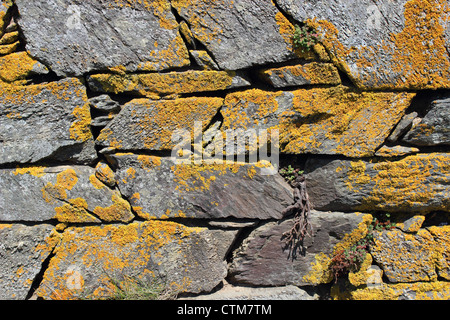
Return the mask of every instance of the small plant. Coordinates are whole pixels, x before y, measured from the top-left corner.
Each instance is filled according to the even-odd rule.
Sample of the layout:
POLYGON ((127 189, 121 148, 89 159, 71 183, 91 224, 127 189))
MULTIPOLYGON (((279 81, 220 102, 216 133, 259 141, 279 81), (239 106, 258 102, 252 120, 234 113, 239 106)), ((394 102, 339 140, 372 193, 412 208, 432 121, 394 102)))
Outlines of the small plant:
POLYGON ((374 217, 371 223, 368 227, 367 235, 352 246, 337 253, 332 259, 330 265, 330 269, 334 277, 335 282, 340 278, 347 275, 350 272, 358 271, 366 255, 369 251, 369 247, 373 242, 373 232, 376 231, 391 230, 396 225, 390 221, 390 213, 386 213, 383 215, 379 215, 378 218, 374 217))
POLYGON ((302 26, 296 25, 293 37, 293 44, 295 48, 309 49, 319 42, 319 36, 317 32, 313 29, 310 27, 306 25, 302 26))
POLYGON ((110 281, 114 287, 114 291, 111 297, 108 297, 109 300, 159 300, 164 294, 166 289, 165 285, 156 281, 146 282, 138 278, 124 276, 124 280, 120 281, 116 279, 111 278, 110 281))
POLYGON ((333 275, 336 283, 338 278, 340 278, 346 275, 350 272, 358 271, 361 265, 365 258, 371 239, 366 237, 362 239, 355 244, 351 247, 343 250, 334 256, 331 261, 330 265, 330 269, 333 275))
POLYGON ((294 182, 296 178, 304 173, 303 171, 299 169, 295 169, 290 165, 289 165, 286 167, 281 168, 279 172, 281 176, 287 180, 287 182, 292 183, 294 182))

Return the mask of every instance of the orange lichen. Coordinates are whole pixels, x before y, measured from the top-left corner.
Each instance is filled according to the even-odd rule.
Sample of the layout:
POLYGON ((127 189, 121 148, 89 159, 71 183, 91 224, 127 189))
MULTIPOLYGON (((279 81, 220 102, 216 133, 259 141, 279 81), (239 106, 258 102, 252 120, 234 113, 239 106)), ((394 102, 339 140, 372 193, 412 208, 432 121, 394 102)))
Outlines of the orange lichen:
MULTIPOLYGON (((72 299, 87 295, 91 298, 100 298, 110 296, 113 292, 110 286, 111 277, 122 277, 126 275, 126 270, 142 269, 141 276, 154 276, 154 270, 150 269, 154 262, 161 258, 162 254, 160 249, 172 242, 181 245, 189 240, 192 234, 197 234, 203 231, 203 228, 189 228, 173 222, 150 221, 142 223, 134 223, 127 225, 116 225, 94 226, 79 228, 69 228, 65 230, 60 245, 54 250, 55 255, 51 260, 49 266, 44 274, 42 285, 35 291, 38 296, 55 299, 72 299), (87 282, 82 280, 86 269, 92 269, 94 265, 104 272, 98 273, 98 281, 94 283, 94 288, 86 288, 87 282), (77 262, 69 260, 78 253, 77 262), (69 265, 66 270, 62 269, 64 265, 69 265)), ((177 285, 187 289, 185 279, 169 285, 177 285)))
POLYGON ((450 7, 447 0, 410 0, 404 6, 404 18, 405 22, 403 30, 398 33, 391 33, 389 39, 381 39, 378 45, 370 46, 352 47, 348 48, 341 43, 338 38, 339 31, 333 24, 326 20, 308 19, 307 24, 322 32, 323 38, 322 42, 332 56, 333 62, 346 72, 359 87, 366 88, 391 89, 429 89, 448 88, 450 76, 450 60, 446 47, 446 40, 443 27, 449 22, 450 7), (351 56, 359 69, 350 70, 347 59, 351 56), (388 59, 385 65, 378 62, 381 54, 388 59), (390 77, 391 74, 399 74, 394 78, 390 77))
POLYGON ((35 68, 38 62, 29 56, 27 52, 16 52, 0 58, 0 79, 7 82, 13 82, 18 80, 22 80, 29 76, 35 68))
POLYGON ((46 174, 45 171, 46 167, 40 166, 21 167, 17 166, 15 171, 13 172, 15 176, 16 175, 21 175, 28 174, 37 177, 42 177, 46 174))
POLYGON ((229 88, 232 84, 235 73, 224 71, 217 71, 209 70, 201 71, 189 70, 191 71, 180 72, 158 73, 126 74, 127 75, 111 74, 96 74, 91 76, 92 80, 100 84, 104 92, 118 93, 131 92, 152 98, 161 95, 166 95, 187 93, 222 90, 229 88))
MULTIPOLYGON (((409 156, 397 161, 391 161, 376 162, 370 165, 370 169, 361 161, 351 163, 351 167, 347 169, 345 181, 348 188, 353 192, 359 192, 363 189, 366 194, 357 210, 380 210, 391 211, 406 207, 414 211, 425 211, 430 209, 425 204, 432 201, 436 197, 438 193, 445 192, 440 185, 440 184, 450 172, 449 158, 447 154, 433 154, 421 154, 409 156), (369 183, 374 185, 368 189, 369 183), (439 171, 439 175, 433 174, 439 171)), ((443 201, 441 210, 446 210, 448 202, 443 201)))
POLYGON ((98 206, 94 208, 93 212, 103 221, 109 222, 113 221, 117 221, 128 222, 132 220, 134 216, 131 212, 131 208, 130 204, 116 193, 112 194, 112 200, 113 204, 107 207, 102 207, 98 206))

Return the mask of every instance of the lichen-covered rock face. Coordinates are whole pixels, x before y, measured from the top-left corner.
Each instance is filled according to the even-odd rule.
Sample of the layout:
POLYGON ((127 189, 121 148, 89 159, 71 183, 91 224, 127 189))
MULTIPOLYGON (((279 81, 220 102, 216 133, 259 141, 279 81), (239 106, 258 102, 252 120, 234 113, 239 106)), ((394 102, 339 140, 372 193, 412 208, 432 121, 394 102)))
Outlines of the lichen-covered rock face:
POLYGON ((328 88, 302 89, 292 91, 284 91, 272 92, 255 89, 229 94, 225 100, 225 105, 221 112, 224 118, 223 130, 232 129, 279 129, 280 148, 282 152, 298 154, 306 153, 321 154, 340 154, 352 157, 372 156, 377 148, 383 143, 395 125, 402 118, 405 109, 409 106, 414 94, 382 92, 360 92, 349 89, 343 86, 328 88))
POLYGON ((278 10, 273 2, 269 0, 239 0, 235 1, 227 0, 214 1, 198 0, 172 0, 172 4, 179 14, 190 24, 192 33, 196 39, 202 43, 213 54, 214 58, 221 69, 230 70, 235 70, 272 62, 281 62, 295 57, 291 38, 294 28, 284 15, 278 10))
POLYGON ((112 190, 100 181, 96 176, 94 169, 86 166, 63 166, 59 167, 23 167, 15 169, 0 169, 0 221, 45 221, 53 219, 67 223, 86 223, 119 221, 128 222, 134 217, 129 204, 117 190, 112 190))
POLYGON ((148 99, 135 99, 125 105, 120 113, 101 132, 95 144, 114 150, 171 150, 177 145, 177 141, 173 141, 172 136, 177 132, 187 132, 189 136, 194 133, 195 122, 200 123, 201 132, 195 134, 200 134, 209 124, 223 103, 223 98, 196 97, 192 98, 183 98, 167 101, 156 101, 148 99))
POLYGON ((351 210, 368 211, 375 210, 389 212, 417 212, 426 213, 434 211, 449 211, 450 206, 448 194, 450 193, 448 182, 450 178, 449 155, 445 153, 433 153, 408 156, 398 161, 363 161, 309 159, 307 166, 308 191, 314 207, 319 210, 330 210, 334 208, 347 211, 351 210))
POLYGON ((314 28, 322 35, 322 43, 331 54, 334 61, 341 69, 346 71, 360 88, 397 89, 434 89, 450 87, 450 57, 447 52, 450 45, 448 20, 450 13, 447 0, 424 1, 420 0, 382 1, 376 3, 368 0, 350 1, 340 0, 333 1, 289 0, 277 0, 280 7, 299 21, 302 21, 314 28))
POLYGON ((410 129, 402 140, 413 145, 420 146, 450 145, 450 97, 435 100, 431 104, 430 109, 423 118, 410 129))
POLYGON ((127 1, 123 0, 105 1, 88 1, 74 0, 54 1, 27 1, 19 0, 15 2, 20 12, 19 24, 25 37, 27 50, 35 57, 46 64, 60 76, 79 76, 95 70, 101 70, 118 67, 127 71, 146 70, 153 71, 189 65, 189 54, 178 30, 178 25, 172 13, 169 1, 127 1))
POLYGON ((0 85, 0 164, 17 163, 30 163, 45 159, 50 159, 64 161, 72 161, 82 163, 89 163, 96 159, 97 155, 94 148, 93 138, 90 128, 91 117, 86 94, 86 89, 77 78, 69 78, 55 82, 26 86, 0 85))
POLYGON ((177 217, 202 218, 214 219, 232 217, 244 219, 267 219, 274 218, 279 219, 284 208, 292 203, 293 199, 292 190, 278 174, 272 175, 262 175, 263 171, 268 169, 264 163, 251 164, 232 162, 215 162, 183 163, 176 160, 151 156, 125 154, 112 156, 117 165, 116 179, 120 190, 130 202, 134 211, 142 218, 149 219, 173 218, 177 217))
POLYGON ((222 250, 233 241, 236 231, 209 230, 205 228, 191 228, 172 222, 152 221, 141 223, 137 222, 127 225, 111 225, 80 228, 69 228, 64 231, 61 242, 55 250, 55 255, 51 260, 42 282, 35 294, 46 299, 113 298, 117 293, 118 286, 122 288, 141 282, 154 285, 154 292, 161 286, 173 295, 184 292, 197 293, 211 290, 226 277, 225 251, 222 250))
POLYGON ((334 254, 343 249, 347 248, 367 235, 367 227, 372 219, 371 215, 355 214, 349 214, 337 212, 321 212, 313 211, 310 218, 313 229, 313 234, 304 238, 303 244, 293 251, 299 251, 294 259, 290 255, 289 250, 284 243, 282 235, 292 227, 293 223, 292 219, 286 219, 280 223, 270 222, 254 230, 235 252, 232 264, 230 268, 230 277, 234 282, 254 286, 313 285, 332 282, 333 278, 328 267, 334 254))
POLYGON ((34 279, 41 270, 43 263, 58 243, 60 238, 54 230, 54 226, 47 224, 43 224, 35 226, 28 226, 20 224, 0 224, 0 236, 2 240, 0 246, 0 288, 0 300, 24 300, 30 291, 34 279))
POLYGON ((1 0, 0 9, 0 299, 144 299, 195 298, 228 299, 450 299, 450 136, 450 7, 447 0, 331 0, 47 0, 1 0))

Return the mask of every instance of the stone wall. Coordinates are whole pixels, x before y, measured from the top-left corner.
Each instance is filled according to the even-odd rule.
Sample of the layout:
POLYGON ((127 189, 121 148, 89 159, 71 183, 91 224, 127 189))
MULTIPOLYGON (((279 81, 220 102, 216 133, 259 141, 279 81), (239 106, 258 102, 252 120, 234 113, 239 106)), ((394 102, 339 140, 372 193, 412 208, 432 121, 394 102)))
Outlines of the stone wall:
POLYGON ((156 298, 343 299, 450 299, 450 155, 450 7, 446 0, 359 1, 261 0, 95 0, 2 0, 0 7, 0 299, 81 299, 118 298, 117 291, 136 291, 138 287, 159 288, 156 298), (299 200, 296 191, 276 170, 289 165, 305 172, 306 188, 313 210, 309 213, 310 233, 293 246, 286 244, 283 235, 292 228, 295 218, 285 210, 299 200), (257 146, 272 147, 271 157, 279 153, 279 163, 266 161, 251 143, 241 149, 233 139, 224 147, 222 138, 230 132, 257 139, 257 146), (318 40, 303 48, 295 44, 296 25, 317 33, 318 40))

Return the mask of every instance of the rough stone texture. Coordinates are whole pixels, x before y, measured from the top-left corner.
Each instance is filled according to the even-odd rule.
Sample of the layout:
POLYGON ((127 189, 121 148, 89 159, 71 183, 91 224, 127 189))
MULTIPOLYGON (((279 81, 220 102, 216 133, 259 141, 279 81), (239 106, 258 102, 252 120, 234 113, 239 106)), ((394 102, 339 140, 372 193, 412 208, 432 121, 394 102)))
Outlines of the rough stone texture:
POLYGON ((434 248, 435 253, 436 265, 437 266, 436 271, 439 277, 444 278, 442 279, 450 280, 450 228, 449 224, 444 226, 432 226, 427 228, 434 238, 435 244, 434 248))
POLYGON ((0 236, 1 240, 0 247, 0 300, 24 300, 27 296, 34 279, 41 270, 42 264, 57 243, 59 238, 53 231, 54 227, 52 225, 44 224, 33 226, 27 226, 20 224, 0 224, 0 236))
POLYGON ((449 211, 450 205, 449 198, 450 178, 449 153, 432 153, 408 156, 398 161, 373 161, 369 162, 362 160, 355 161, 341 160, 309 159, 306 165, 308 192, 312 203, 315 209, 320 210, 367 211, 406 212, 416 212, 425 213, 435 211, 449 211))
POLYGON ((157 218, 189 217, 198 218, 221 218, 230 217, 260 219, 281 218, 281 211, 293 202, 292 190, 279 174, 271 175, 262 175, 265 165, 228 162, 202 162, 198 164, 178 162, 171 158, 162 158, 140 155, 125 154, 109 156, 117 163, 116 179, 120 190, 130 202, 135 212, 144 219, 157 218))
POLYGON ((313 237, 306 237, 303 244, 305 248, 304 252, 299 252, 295 259, 291 259, 282 239, 282 234, 292 227, 293 219, 288 219, 281 222, 269 222, 254 230, 234 253, 232 263, 229 269, 230 279, 235 283, 257 286, 275 286, 294 285, 298 286, 332 282, 332 277, 327 267, 333 253, 349 246, 365 236, 367 229, 367 222, 370 215, 356 214, 349 214, 337 212, 323 212, 313 211, 309 218, 313 228, 313 237))
MULTIPOLYGON (((196 121, 200 124, 200 129, 204 130, 222 105, 224 100, 221 98, 197 97, 191 98, 183 98, 172 100, 155 101, 147 99, 135 99, 123 106, 122 111, 101 132, 96 141, 97 144, 103 147, 107 147, 111 150, 172 150, 177 144, 177 140, 173 141, 171 137, 178 132, 180 136, 187 131, 187 142, 191 142, 191 137, 194 133, 194 127, 196 121)), ((194 134, 197 135, 202 133, 200 132, 194 134)))
POLYGON ((358 92, 342 86, 331 88, 302 89, 291 91, 269 92, 255 89, 229 94, 225 100, 225 106, 221 110, 224 120, 222 130, 233 129, 279 129, 279 135, 281 152, 299 154, 303 153, 324 154, 340 154, 353 157, 372 156, 375 151, 385 140, 395 125, 400 120, 414 95, 406 93, 374 92, 358 92))
POLYGON ((450 87, 450 58, 448 51, 450 40, 448 36, 450 28, 448 22, 449 17, 448 2, 444 0, 427 1, 423 0, 381 1, 361 0, 357 1, 335 0, 331 1, 293 0, 278 0, 280 7, 298 21, 302 21, 313 27, 322 34, 321 41, 331 54, 334 62, 347 72, 357 85, 364 88, 433 89, 450 87))
POLYGON ((97 96, 89 99, 90 106, 95 109, 100 111, 107 112, 117 112, 121 110, 120 104, 116 101, 112 100, 107 94, 102 94, 104 95, 97 96))
POLYGON ((7 82, 12 82, 20 80, 23 80, 28 77, 34 75, 38 75, 47 74, 49 71, 44 65, 37 61, 33 59, 25 52, 17 52, 5 56, 0 58, 0 80, 7 82))
POLYGON ((312 62, 310 63, 282 67, 266 69, 260 72, 260 76, 267 82, 276 88, 280 88, 292 86, 319 85, 339 85, 341 81, 337 68, 333 64, 325 63, 312 62))
POLYGON ((0 164, 11 163, 28 163, 46 159, 65 161, 71 161, 79 163, 90 163, 97 157, 94 146, 90 125, 91 118, 85 88, 78 79, 70 78, 51 83, 25 86, 18 86, 4 85, 0 87, 0 164))
POLYGON ((95 177, 95 169, 85 166, 61 166, 59 167, 26 167, 14 169, 6 169, 0 170, 0 221, 45 221, 53 219, 63 222, 81 223, 86 222, 117 221, 128 222, 135 216, 131 213, 129 203, 123 199, 117 190, 112 190, 95 177))
POLYGON ((376 287, 362 287, 349 291, 340 292, 337 288, 332 288, 332 297, 335 299, 350 300, 449 300, 450 296, 450 282, 442 281, 437 281, 433 282, 402 283, 390 284, 383 283, 376 287))
POLYGON ((375 152, 375 156, 382 157, 395 157, 404 156, 410 154, 419 153, 420 151, 418 148, 401 146, 399 145, 393 146, 389 146, 383 145, 382 147, 375 152))
POLYGON ((255 65, 276 62, 281 62, 295 57, 292 47, 292 36, 294 28, 289 22, 278 10, 271 0, 222 0, 218 1, 196 0, 173 0, 171 2, 178 12, 189 24, 194 37, 204 45, 211 54, 221 69, 234 70, 250 67, 255 65))
POLYGON ((223 289, 211 294, 203 295, 192 298, 188 298, 187 300, 317 300, 318 296, 316 295, 312 295, 297 287, 293 286, 289 286, 269 288, 261 288, 243 287, 227 285, 223 289))
POLYGON ((416 112, 410 112, 412 113, 405 114, 387 139, 387 142, 395 143, 396 142, 409 130, 410 130, 412 126, 414 121, 418 115, 418 113, 416 112))
POLYGON ((194 59, 197 64, 205 70, 219 70, 219 68, 216 63, 205 50, 190 50, 190 54, 194 59))
POLYGON ((46 299, 70 299, 83 297, 92 299, 110 297, 114 295, 113 281, 126 285, 126 281, 140 280, 147 283, 156 282, 162 284, 173 293, 185 292, 198 293, 211 290, 223 280, 227 273, 224 247, 231 246, 237 231, 209 230, 205 228, 191 228, 172 222, 151 221, 141 223, 137 222, 126 225, 93 226, 82 228, 69 228, 64 231, 62 241, 55 250, 56 254, 51 260, 42 282, 35 294, 46 299))
POLYGON ((103 70, 120 66, 121 70, 133 71, 140 70, 158 70, 189 65, 189 54, 178 31, 178 25, 171 11, 169 0, 134 1, 116 0, 112 1, 54 0, 49 1, 40 0, 34 1, 16 0, 20 15, 18 22, 26 40, 26 47, 32 56, 47 65, 59 76, 78 76, 94 70, 103 70))
POLYGON ((434 248, 434 240, 432 235, 427 231, 423 229, 419 230, 416 234, 408 234, 396 229, 374 233, 374 244, 369 248, 375 262, 383 269, 385 275, 391 283, 406 282, 429 281, 437 281, 434 248))
POLYGON ((413 145, 423 146, 450 145, 450 98, 438 99, 432 102, 430 109, 420 122, 416 123, 408 132, 402 140, 413 145))
POLYGON ((125 93, 153 98, 170 95, 188 93, 213 91, 217 91, 240 87, 249 86, 249 82, 234 72, 218 71, 189 71, 181 72, 157 73, 133 74, 120 75, 118 74, 96 74, 88 77, 89 87, 93 90, 99 92, 116 93, 125 93))

